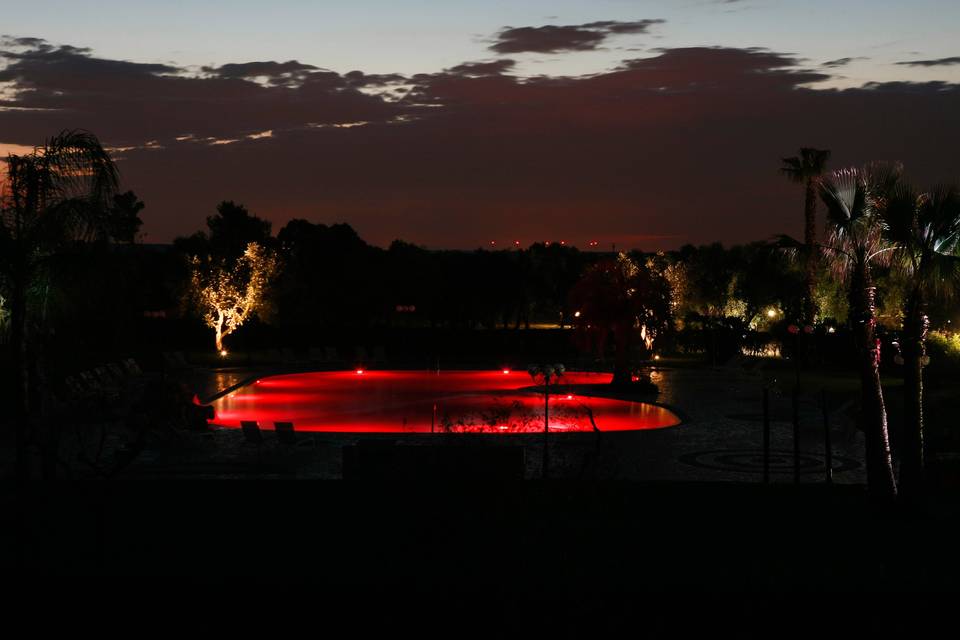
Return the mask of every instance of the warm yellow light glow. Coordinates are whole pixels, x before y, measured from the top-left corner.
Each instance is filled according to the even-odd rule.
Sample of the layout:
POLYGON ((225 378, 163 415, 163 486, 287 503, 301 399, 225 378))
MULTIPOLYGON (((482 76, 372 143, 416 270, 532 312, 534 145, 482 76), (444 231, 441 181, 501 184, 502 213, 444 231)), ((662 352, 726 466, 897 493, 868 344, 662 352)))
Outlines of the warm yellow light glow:
POLYGON ((659 360, 660 359, 660 355, 657 354, 653 356, 654 361, 655 360, 659 360))
POLYGON ((252 241, 237 262, 231 265, 222 260, 209 259, 203 262, 196 255, 191 259, 192 277, 191 294, 200 308, 204 322, 215 331, 216 350, 223 356, 227 355, 223 343, 223 338, 232 333, 263 306, 266 287, 277 266, 276 258, 273 252, 252 241))
POLYGON ((225 349, 221 349, 219 353, 221 355, 219 356, 225 357, 228 355, 228 351, 225 349))
POLYGON ((771 308, 767 310, 766 314, 768 318, 773 318, 777 315, 777 311, 775 309, 771 308))
POLYGON ((575 311, 574 313, 574 317, 577 318, 578 318, 581 316, 581 312, 579 311, 575 311))

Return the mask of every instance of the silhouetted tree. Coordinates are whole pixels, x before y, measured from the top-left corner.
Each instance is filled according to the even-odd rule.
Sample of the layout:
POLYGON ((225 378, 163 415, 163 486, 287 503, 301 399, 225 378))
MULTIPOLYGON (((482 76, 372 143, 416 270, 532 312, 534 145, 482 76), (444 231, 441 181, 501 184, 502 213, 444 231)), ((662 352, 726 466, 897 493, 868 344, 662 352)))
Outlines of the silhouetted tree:
POLYGON ((683 263, 686 276, 686 285, 683 307, 681 313, 695 312, 703 316, 723 318, 730 300, 738 265, 734 262, 733 257, 719 242, 698 247, 686 244, 678 251, 678 259, 683 263))
POLYGON ((733 253, 733 260, 736 265, 734 291, 738 299, 742 300, 745 310, 742 320, 748 327, 766 308, 777 307, 782 308, 789 317, 795 317, 801 310, 802 296, 798 295, 802 285, 801 277, 788 258, 774 246, 763 243, 753 243, 731 249, 733 253))
POLYGON ((364 327, 387 311, 382 290, 384 280, 390 277, 382 266, 384 251, 366 244, 348 224, 325 225, 294 219, 279 231, 277 238, 284 265, 278 288, 278 313, 280 321, 287 325, 308 325, 334 327, 364 327))
POLYGON ((7 182, 0 198, 0 269, 10 309, 10 364, 14 389, 11 411, 16 434, 18 476, 22 477, 27 474, 25 451, 27 431, 30 380, 28 358, 34 321, 33 303, 41 301, 48 288, 40 283, 49 282, 49 265, 57 254, 72 243, 106 237, 109 232, 109 212, 118 183, 117 170, 109 155, 95 136, 87 131, 63 131, 26 155, 9 155, 7 159, 7 182))
POLYGON ((245 253, 249 244, 253 242, 263 246, 269 246, 271 235, 271 223, 251 214, 242 204, 237 204, 232 201, 223 201, 217 207, 217 215, 208 217, 206 222, 209 230, 209 237, 212 254, 229 258, 236 258, 245 253))
POLYGON ((132 190, 121 194, 116 194, 113 199, 113 206, 109 209, 108 220, 108 233, 114 241, 130 243, 134 241, 142 223, 138 213, 144 209, 145 205, 132 190))
POLYGON ((804 259, 804 288, 805 292, 804 309, 804 321, 809 325, 813 324, 817 313, 815 291, 817 249, 816 224, 817 180, 824 173, 831 151, 812 148, 800 148, 800 155, 782 159, 783 165, 779 171, 792 181, 805 186, 804 231, 805 254, 804 259))
POLYGON ((960 192, 956 186, 941 186, 920 194, 912 186, 900 183, 882 210, 890 238, 897 244, 896 263, 905 275, 906 295, 901 343, 904 365, 904 423, 900 441, 900 487, 907 495, 915 495, 921 488, 924 464, 923 412, 923 370, 929 319, 927 313, 928 301, 936 294, 951 298, 958 285, 960 272, 960 192))

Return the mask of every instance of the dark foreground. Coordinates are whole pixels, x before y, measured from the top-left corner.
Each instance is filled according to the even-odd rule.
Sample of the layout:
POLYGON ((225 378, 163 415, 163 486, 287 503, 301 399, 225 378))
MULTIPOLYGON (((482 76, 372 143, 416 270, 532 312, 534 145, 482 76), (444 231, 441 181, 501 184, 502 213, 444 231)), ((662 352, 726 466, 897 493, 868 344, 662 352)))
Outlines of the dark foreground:
POLYGON ((22 493, 5 486, 2 493, 2 571, 44 574, 243 576, 254 574, 290 576, 328 587, 422 588, 489 592, 493 594, 547 593, 574 599, 613 590, 717 589, 722 591, 785 589, 840 590, 955 589, 960 583, 960 518, 949 500, 939 499, 921 515, 877 515, 869 507, 860 487, 613 483, 507 482, 479 486, 457 482, 406 482, 300 481, 125 481, 35 485, 22 493))

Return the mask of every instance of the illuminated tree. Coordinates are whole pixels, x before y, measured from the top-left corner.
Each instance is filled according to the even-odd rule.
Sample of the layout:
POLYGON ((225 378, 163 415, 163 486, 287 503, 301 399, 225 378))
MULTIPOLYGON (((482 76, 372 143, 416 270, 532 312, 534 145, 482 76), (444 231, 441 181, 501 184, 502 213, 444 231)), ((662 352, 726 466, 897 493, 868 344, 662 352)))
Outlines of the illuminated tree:
POLYGON ((17 471, 22 478, 27 475, 26 446, 30 380, 28 359, 31 341, 31 331, 37 330, 39 314, 34 313, 33 303, 37 300, 37 292, 50 290, 42 284, 50 281, 51 265, 64 248, 79 242, 109 237, 109 212, 118 183, 118 172, 108 153, 92 133, 77 130, 61 132, 28 154, 8 156, 6 160, 6 179, 0 186, 0 283, 9 308, 9 363, 13 385, 11 416, 16 431, 17 471))
POLYGON ((868 484, 871 494, 880 499, 892 499, 896 494, 896 485, 893 472, 885 406, 879 373, 880 343, 875 334, 876 317, 875 288, 872 271, 874 267, 889 262, 893 247, 884 234, 884 221, 880 215, 899 178, 899 168, 881 165, 871 165, 864 168, 838 171, 820 181, 821 198, 826 206, 828 235, 823 254, 834 272, 846 282, 850 310, 849 319, 856 343, 859 373, 861 378, 861 402, 862 424, 865 437, 868 484))
POLYGON ((780 172, 792 181, 805 186, 804 266, 805 270, 804 281, 804 322, 809 325, 813 325, 817 311, 815 291, 816 287, 817 256, 816 245, 816 202, 817 180, 824 173, 831 151, 811 148, 800 148, 800 156, 784 158, 780 172))
POLYGON ((899 184, 883 211, 888 230, 888 235, 897 245, 896 264, 903 275, 906 292, 903 308, 903 332, 901 343, 904 366, 904 427, 900 443, 900 483, 904 493, 916 493, 921 486, 924 466, 923 419, 923 368, 929 324, 927 305, 934 295, 949 297, 954 293, 960 281, 960 192, 956 186, 942 186, 921 194, 908 185, 899 184))
POLYGON ((272 251, 255 242, 250 242, 241 256, 233 262, 223 258, 201 258, 197 256, 190 257, 191 275, 191 290, 189 294, 206 325, 214 330, 217 352, 223 352, 223 339, 235 331, 253 315, 261 311, 266 301, 265 295, 268 284, 277 267, 277 259, 272 251))

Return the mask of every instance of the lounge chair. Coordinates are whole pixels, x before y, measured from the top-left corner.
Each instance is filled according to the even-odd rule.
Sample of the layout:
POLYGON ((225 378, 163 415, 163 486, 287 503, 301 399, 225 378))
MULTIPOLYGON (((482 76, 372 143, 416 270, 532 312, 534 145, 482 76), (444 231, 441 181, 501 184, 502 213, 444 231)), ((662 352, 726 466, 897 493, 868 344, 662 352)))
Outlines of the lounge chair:
POLYGON ((298 440, 296 434, 293 422, 275 422, 274 424, 277 437, 279 443, 286 446, 298 446, 306 444, 315 444, 313 438, 306 438, 298 440))
POLYGON ((253 444, 260 445, 263 443, 263 436, 258 424, 256 421, 241 421, 241 426, 246 442, 253 444))

